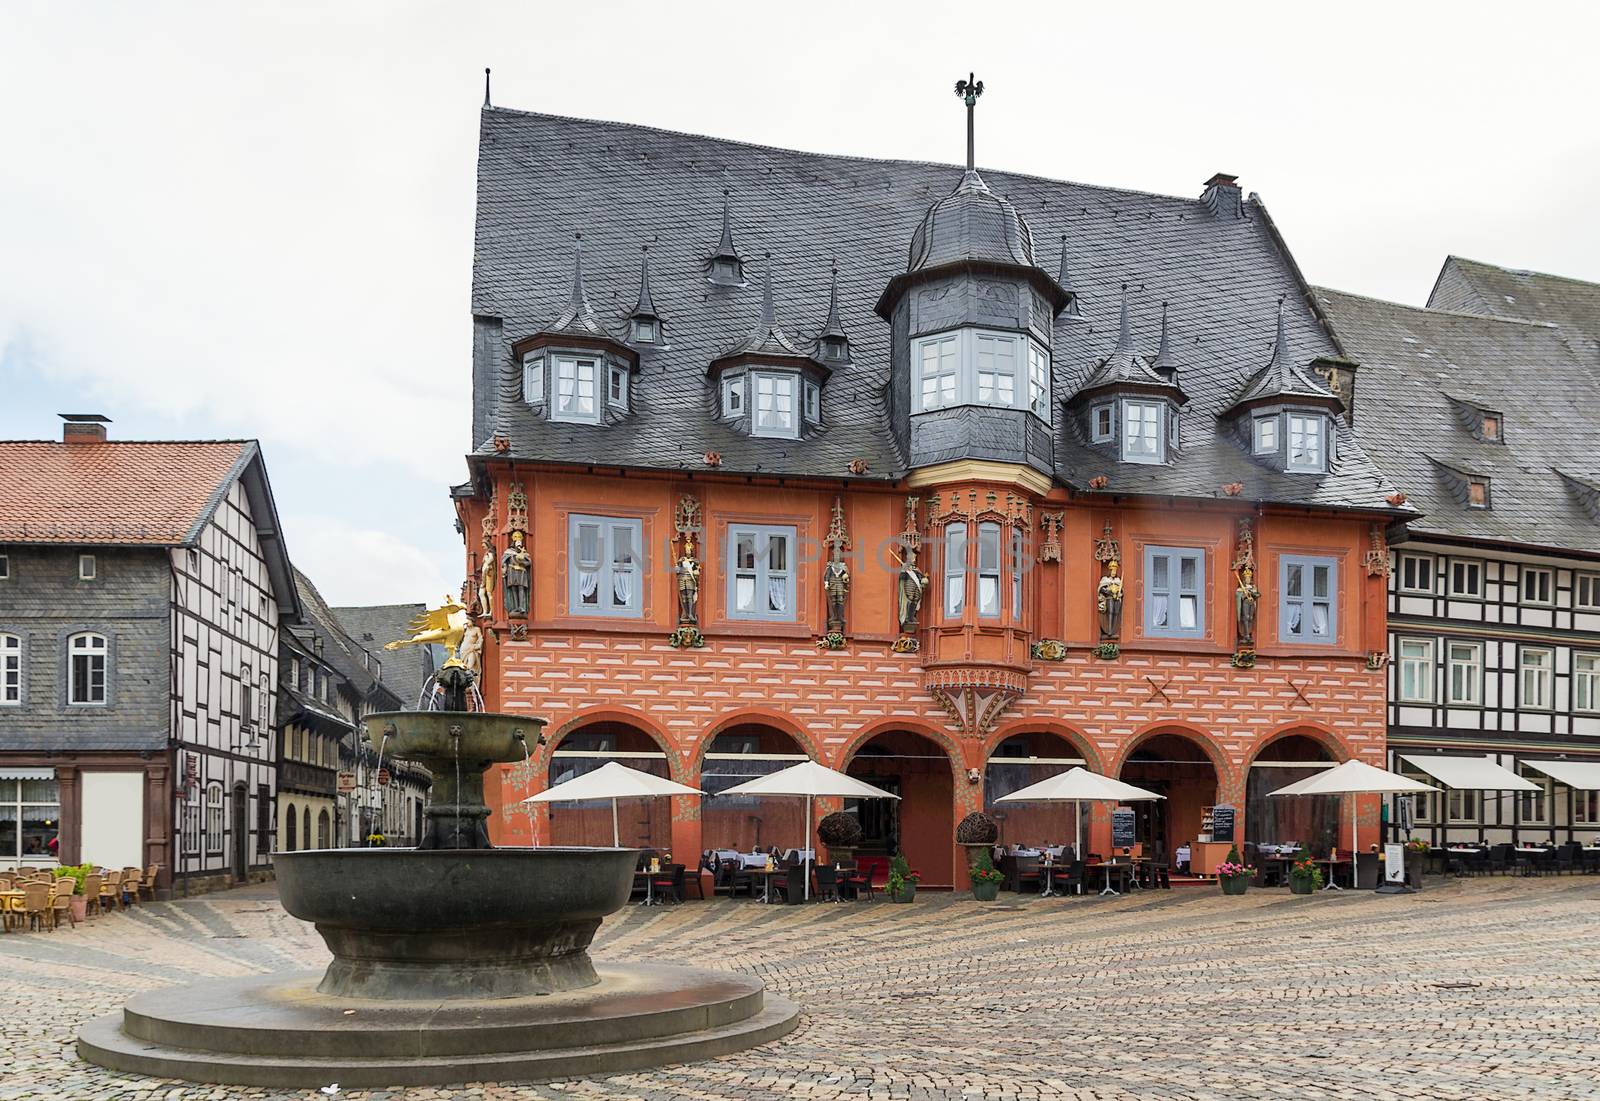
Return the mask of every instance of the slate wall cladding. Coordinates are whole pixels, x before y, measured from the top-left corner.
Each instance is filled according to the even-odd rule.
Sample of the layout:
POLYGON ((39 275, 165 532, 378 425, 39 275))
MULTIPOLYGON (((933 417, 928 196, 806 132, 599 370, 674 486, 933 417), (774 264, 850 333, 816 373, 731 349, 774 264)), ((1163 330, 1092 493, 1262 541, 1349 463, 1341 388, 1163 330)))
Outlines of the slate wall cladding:
POLYGON ((167 660, 169 583, 166 552, 160 548, 12 547, 8 548, 12 577, 0 583, 0 630, 22 635, 25 647, 24 707, 0 716, 0 750, 129 750, 164 749, 167 743, 169 676, 167 660), (67 638, 85 629, 106 635, 109 647, 106 706, 66 704, 67 638), (79 553, 95 553, 97 577, 92 581, 79 581, 79 553))
POLYGON ((499 318, 484 316, 473 316, 472 366, 473 370, 472 445, 475 449, 484 444, 491 434, 493 413, 496 403, 496 388, 501 366, 508 354, 503 339, 501 322, 499 318))

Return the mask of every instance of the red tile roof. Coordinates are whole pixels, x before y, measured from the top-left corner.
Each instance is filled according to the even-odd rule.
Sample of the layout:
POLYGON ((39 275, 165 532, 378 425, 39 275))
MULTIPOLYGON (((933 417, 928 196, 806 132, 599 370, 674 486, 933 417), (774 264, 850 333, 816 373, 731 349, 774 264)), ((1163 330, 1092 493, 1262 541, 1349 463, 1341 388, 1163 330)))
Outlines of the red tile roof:
POLYGON ((245 455, 256 450, 249 441, 136 441, 80 442, 0 441, 0 543, 68 543, 173 545, 185 543, 245 455))

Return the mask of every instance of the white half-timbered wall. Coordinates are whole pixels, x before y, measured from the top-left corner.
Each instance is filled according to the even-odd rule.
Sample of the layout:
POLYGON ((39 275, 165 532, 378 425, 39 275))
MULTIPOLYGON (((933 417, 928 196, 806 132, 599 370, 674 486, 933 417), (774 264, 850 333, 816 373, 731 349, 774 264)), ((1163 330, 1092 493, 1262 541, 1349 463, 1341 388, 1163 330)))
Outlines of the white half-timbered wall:
POLYGON ((1509 841, 1600 837, 1600 821, 1590 814, 1594 797, 1554 783, 1523 761, 1563 759, 1600 761, 1600 697, 1583 702, 1575 690, 1576 661, 1600 653, 1600 563, 1555 555, 1524 554, 1427 542, 1425 537, 1396 547, 1389 587, 1388 736, 1391 768, 1437 784, 1400 760, 1402 754, 1437 751, 1460 756, 1494 755, 1499 764, 1543 787, 1542 793, 1439 796, 1417 801, 1426 814, 1419 816, 1412 834, 1452 840, 1509 841), (1548 703, 1529 698, 1523 663, 1530 653, 1548 656, 1548 703), (1452 660, 1470 670, 1469 654, 1478 657, 1478 669, 1463 679, 1452 671, 1452 660))
POLYGON ((172 550, 172 727, 177 744, 174 820, 177 824, 176 875, 214 874, 236 868, 236 805, 242 798, 243 860, 248 869, 270 865, 276 797, 276 699, 279 611, 245 489, 235 480, 194 546, 172 550))

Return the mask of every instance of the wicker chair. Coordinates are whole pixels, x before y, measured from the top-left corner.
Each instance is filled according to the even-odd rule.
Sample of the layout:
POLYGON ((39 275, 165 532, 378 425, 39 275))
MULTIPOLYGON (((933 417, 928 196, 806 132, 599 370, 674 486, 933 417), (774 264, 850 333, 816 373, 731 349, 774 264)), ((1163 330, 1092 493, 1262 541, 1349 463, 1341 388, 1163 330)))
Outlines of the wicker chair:
POLYGON ((24 920, 30 929, 43 927, 48 922, 53 921, 53 912, 51 908, 52 889, 49 884, 42 882, 30 882, 23 888, 25 895, 23 907, 24 920))
POLYGON ((71 928, 76 928, 76 920, 72 911, 72 904, 76 883, 71 877, 62 877, 52 901, 52 925, 58 928, 64 916, 71 928))
POLYGON ((91 873, 85 877, 84 886, 84 894, 86 902, 86 918, 91 910, 97 915, 103 913, 101 898, 102 876, 98 873, 91 873))
POLYGON ((129 904, 138 904, 140 900, 140 891, 143 880, 143 873, 138 867, 125 867, 122 871, 121 885, 122 889, 122 898, 125 906, 129 904))
POLYGON ((108 901, 113 910, 122 906, 121 872, 107 870, 104 874, 101 881, 99 895, 101 912, 105 911, 108 901))

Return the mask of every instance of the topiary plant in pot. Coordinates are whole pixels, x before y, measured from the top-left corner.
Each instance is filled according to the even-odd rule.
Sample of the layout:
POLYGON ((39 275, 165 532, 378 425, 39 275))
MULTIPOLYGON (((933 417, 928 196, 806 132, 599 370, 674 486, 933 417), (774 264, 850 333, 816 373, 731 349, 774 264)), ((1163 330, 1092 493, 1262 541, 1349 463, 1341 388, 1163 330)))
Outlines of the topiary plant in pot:
POLYGON ((854 815, 841 811, 836 811, 823 817, 817 824, 817 835, 827 848, 830 858, 837 863, 848 863, 852 861, 855 847, 860 844, 863 834, 858 818, 854 815))
POLYGON ((976 866, 977 857, 981 853, 987 855, 997 841, 999 833, 998 825, 993 818, 980 812, 973 812, 964 817, 958 824, 955 831, 955 842, 966 849, 969 871, 976 866))

